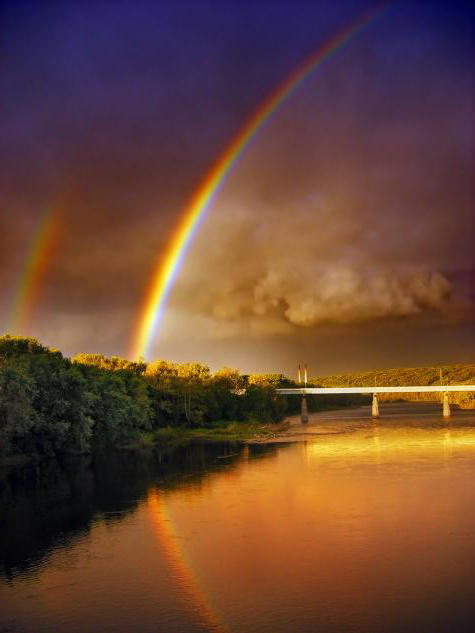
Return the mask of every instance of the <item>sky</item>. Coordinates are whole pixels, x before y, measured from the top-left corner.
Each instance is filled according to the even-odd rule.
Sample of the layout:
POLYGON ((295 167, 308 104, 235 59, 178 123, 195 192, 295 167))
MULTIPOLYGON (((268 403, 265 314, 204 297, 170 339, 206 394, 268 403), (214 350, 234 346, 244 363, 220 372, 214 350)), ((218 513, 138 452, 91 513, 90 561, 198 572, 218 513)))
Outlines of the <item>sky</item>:
MULTIPOLYGON (((295 373, 297 362, 307 362, 310 375, 388 367, 473 361, 475 288, 474 199, 474 14, 468 2, 393 2, 299 86, 247 147, 214 201, 189 250, 167 302, 165 316, 152 341, 149 359, 198 360, 216 368, 226 365, 250 371, 295 373)), ((65 2, 2 2, 0 18, 0 188, 0 331, 33 336, 69 355, 88 351, 127 356, 155 262, 163 255, 191 197, 236 133, 274 89, 325 43, 376 5, 365 1, 311 2, 65 2)))

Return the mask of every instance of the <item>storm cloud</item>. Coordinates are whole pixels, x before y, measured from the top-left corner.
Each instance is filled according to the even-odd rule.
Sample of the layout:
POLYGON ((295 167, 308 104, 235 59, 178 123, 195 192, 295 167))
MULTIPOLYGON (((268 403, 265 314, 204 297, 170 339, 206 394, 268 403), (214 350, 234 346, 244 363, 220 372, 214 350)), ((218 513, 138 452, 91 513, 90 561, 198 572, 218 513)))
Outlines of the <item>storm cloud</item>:
MULTIPOLYGON (((253 140, 220 190, 178 274, 151 354, 186 360, 195 357, 211 363, 233 364, 248 339, 265 360, 279 353, 280 362, 293 362, 295 340, 317 341, 321 350, 329 330, 338 348, 339 333, 363 338, 363 328, 391 329, 399 320, 408 336, 407 357, 412 358, 415 337, 423 341, 421 321, 446 328, 444 353, 451 361, 469 347, 468 320, 473 318, 474 227, 473 222, 473 112, 472 39, 468 10, 450 11, 443 3, 433 8, 400 2, 338 52, 301 85, 253 140)), ((44 3, 34 9, 20 3, 6 3, 3 9, 0 149, 2 156, 0 218, 0 327, 4 327, 42 218, 60 196, 69 201, 61 213, 61 234, 40 278, 32 318, 25 331, 71 354, 84 351, 126 354, 150 277, 196 188, 237 131, 265 98, 311 53, 370 7, 366 2, 313 3, 251 3, 172 4, 139 2, 133 4, 85 3, 44 3)), ((359 351, 362 365, 373 362, 359 351)), ((419 352, 422 360, 428 349, 427 341, 419 352)))

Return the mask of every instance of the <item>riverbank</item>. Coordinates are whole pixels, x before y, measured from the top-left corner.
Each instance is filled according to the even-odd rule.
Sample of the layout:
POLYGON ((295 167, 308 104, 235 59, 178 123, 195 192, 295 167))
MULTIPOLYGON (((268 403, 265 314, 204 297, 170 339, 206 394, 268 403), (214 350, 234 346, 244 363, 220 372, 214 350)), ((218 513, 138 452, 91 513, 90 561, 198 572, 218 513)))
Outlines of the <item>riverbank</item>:
POLYGON ((259 439, 272 439, 287 431, 291 423, 291 419, 289 418, 279 423, 271 424, 247 423, 236 422, 217 424, 213 426, 207 427, 190 428, 186 427, 167 427, 159 428, 150 433, 144 434, 141 438, 139 444, 130 447, 139 446, 144 447, 149 446, 178 443, 199 440, 213 442, 232 441, 247 442, 259 439))
POLYGON ((167 445, 199 440, 213 442, 232 441, 250 444, 284 442, 291 438, 302 440, 302 435, 313 435, 317 431, 319 435, 323 429, 321 422, 324 418, 333 420, 345 417, 355 418, 359 416, 367 417, 368 406, 349 407, 345 406, 338 408, 327 406, 321 410, 309 414, 309 425, 302 425, 300 414, 289 416, 278 423, 263 424, 259 423, 225 422, 216 424, 212 426, 193 428, 183 427, 167 427, 159 428, 142 436, 140 442, 123 448, 136 448, 160 445, 167 445), (318 422, 318 429, 314 432, 313 425, 318 422))
MULTIPOLYGON (((247 444, 277 441, 284 441, 296 433, 300 434, 309 428, 301 423, 300 413, 284 418, 281 422, 264 424, 255 422, 248 423, 238 422, 218 422, 211 426, 192 428, 182 426, 174 427, 163 427, 142 435, 139 444, 130 445, 130 448, 136 448, 156 445, 199 440, 214 442, 231 441, 243 442, 247 444)), ((326 416, 332 419, 338 418, 346 413, 352 417, 361 413, 364 416, 368 410, 368 406, 349 407, 348 405, 337 408, 328 404, 325 408, 310 414, 310 425, 314 421, 326 416)))

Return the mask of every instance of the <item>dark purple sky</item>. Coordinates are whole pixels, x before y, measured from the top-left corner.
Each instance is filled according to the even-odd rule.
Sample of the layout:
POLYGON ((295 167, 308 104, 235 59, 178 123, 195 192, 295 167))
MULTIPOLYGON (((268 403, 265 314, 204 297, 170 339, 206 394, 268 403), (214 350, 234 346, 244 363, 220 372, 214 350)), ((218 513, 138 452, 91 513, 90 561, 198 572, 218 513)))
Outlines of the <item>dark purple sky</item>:
MULTIPOLYGON (((300 359, 322 372, 337 370, 469 361, 474 349, 473 309, 474 231, 473 197, 474 15, 468 2, 396 2, 301 86, 250 146, 212 207, 176 283, 162 329, 153 346, 153 356, 237 366, 244 370, 291 370, 300 359)), ((1 172, 0 233, 0 328, 4 329, 36 225, 47 211, 63 199, 61 236, 41 280, 34 311, 25 332, 69 354, 85 351, 126 354, 146 283, 191 194, 232 137, 261 101, 312 52, 374 5, 367 2, 94 2, 3 2, 1 18, 0 131, 1 172)))

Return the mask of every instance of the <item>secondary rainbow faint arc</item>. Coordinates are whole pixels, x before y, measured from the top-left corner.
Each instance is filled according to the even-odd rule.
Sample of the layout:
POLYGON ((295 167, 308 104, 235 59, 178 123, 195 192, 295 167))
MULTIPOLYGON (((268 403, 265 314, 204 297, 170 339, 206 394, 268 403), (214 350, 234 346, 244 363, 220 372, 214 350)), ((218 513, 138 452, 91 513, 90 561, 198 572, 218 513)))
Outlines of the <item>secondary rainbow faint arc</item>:
POLYGON ((309 57, 283 82, 271 94, 259 107, 226 148, 218 161, 214 164, 186 207, 181 220, 170 242, 165 255, 160 257, 147 290, 132 337, 131 354, 133 358, 146 357, 152 337, 162 318, 168 296, 191 243, 203 219, 233 166, 260 129, 304 80, 325 61, 329 58, 392 4, 388 3, 370 11, 340 32, 309 57))
POLYGON ((47 268, 58 240, 60 231, 60 209, 56 204, 43 214, 38 223, 20 274, 15 294, 12 301, 10 313, 6 328, 13 333, 21 334, 23 329, 27 327, 33 309, 47 268))

